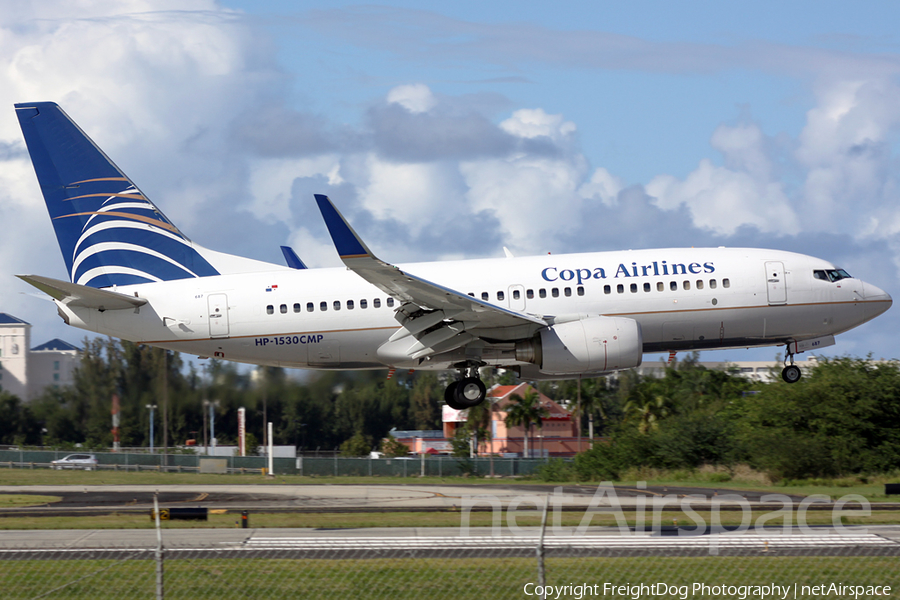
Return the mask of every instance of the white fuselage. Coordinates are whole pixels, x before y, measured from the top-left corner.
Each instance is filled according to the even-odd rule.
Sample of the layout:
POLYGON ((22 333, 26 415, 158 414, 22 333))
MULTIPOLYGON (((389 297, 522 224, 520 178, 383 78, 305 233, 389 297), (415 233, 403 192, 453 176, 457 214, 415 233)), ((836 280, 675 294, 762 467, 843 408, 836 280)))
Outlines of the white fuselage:
MULTIPOLYGON (((644 352, 772 345, 838 334, 874 318, 892 305, 890 296, 878 288, 854 278, 831 281, 814 278, 814 271, 835 269, 828 261, 795 253, 757 249, 699 248, 695 249, 663 249, 422 263, 399 265, 403 271, 509 309, 543 317, 620 316, 635 319, 641 325, 644 352)), ((120 287, 114 291, 146 299, 149 304, 137 309, 101 311, 58 304, 70 324, 87 330, 196 355, 250 363, 289 367, 333 369, 412 368, 447 368, 459 357, 447 356, 395 364, 379 356, 378 349, 401 327, 394 317, 395 302, 352 271, 342 268, 287 270, 196 278, 120 287)), ((474 349, 485 363, 506 366, 518 364, 505 339, 474 349)))

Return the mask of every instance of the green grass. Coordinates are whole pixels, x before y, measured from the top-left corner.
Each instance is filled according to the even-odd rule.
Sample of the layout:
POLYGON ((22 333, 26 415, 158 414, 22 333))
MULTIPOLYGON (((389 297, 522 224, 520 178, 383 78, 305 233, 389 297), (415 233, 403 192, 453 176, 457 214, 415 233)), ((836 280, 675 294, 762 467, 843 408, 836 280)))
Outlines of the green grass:
POLYGON ((55 496, 29 495, 5 494, 0 494, 0 508, 9 508, 18 507, 37 506, 58 501, 62 498, 55 496))
MULTIPOLYGON (((248 600, 259 598, 389 598, 393 600, 430 598, 479 599, 522 599, 524 584, 538 582, 535 558, 399 558, 358 560, 208 559, 167 560, 165 564, 165 588, 167 597, 248 600)), ((691 591, 695 582, 710 585, 817 585, 834 582, 857 585, 891 585, 894 594, 900 579, 896 557, 707 557, 551 558, 545 559, 547 585, 596 584, 601 588, 606 581, 618 585, 663 582, 671 586, 688 586, 688 598, 711 597, 691 591)), ((153 598, 155 591, 155 564, 153 560, 96 561, 70 560, 59 562, 25 560, 0 563, 0 578, 4 600, 32 599, 64 585, 51 598, 153 598)), ((571 593, 560 597, 575 598, 571 593)))

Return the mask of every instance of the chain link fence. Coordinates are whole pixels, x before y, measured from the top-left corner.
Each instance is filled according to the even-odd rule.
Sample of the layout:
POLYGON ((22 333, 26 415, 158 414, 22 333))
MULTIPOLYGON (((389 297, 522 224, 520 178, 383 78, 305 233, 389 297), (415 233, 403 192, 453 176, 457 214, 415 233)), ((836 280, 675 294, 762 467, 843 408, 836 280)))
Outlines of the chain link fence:
POLYGON ((87 548, 19 548, 0 551, 0 595, 4 600, 35 599, 190 599, 365 598, 416 599, 585 598, 600 597, 685 599, 690 598, 864 598, 900 595, 900 543, 875 535, 785 535, 750 533, 674 538, 626 533, 576 537, 489 535, 422 537, 282 537, 259 530, 241 541, 169 545, 162 549, 130 546, 87 548))
MULTIPOLYGON (((445 456, 421 456, 414 458, 356 458, 335 456, 328 457, 312 457, 304 456, 293 458, 273 457, 273 472, 278 475, 327 476, 435 477, 478 476, 493 475, 507 477, 532 475, 548 460, 537 458, 460 458, 445 456)), ((226 461, 226 470, 230 473, 259 473, 268 466, 268 458, 261 456, 248 456, 210 457, 198 454, 92 453, 98 460, 97 470, 199 472, 202 459, 218 458, 226 461)), ((41 450, 0 450, 0 469, 30 469, 51 468, 51 462, 77 452, 41 450)))

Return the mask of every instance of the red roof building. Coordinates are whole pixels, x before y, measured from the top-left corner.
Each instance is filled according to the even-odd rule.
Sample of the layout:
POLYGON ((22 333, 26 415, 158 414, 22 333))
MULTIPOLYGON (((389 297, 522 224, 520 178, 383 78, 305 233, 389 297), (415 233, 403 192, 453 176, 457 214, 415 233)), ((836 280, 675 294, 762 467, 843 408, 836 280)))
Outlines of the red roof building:
MULTIPOLYGON (((488 391, 486 402, 491 402, 493 407, 491 426, 491 439, 479 442, 478 454, 485 456, 489 454, 523 456, 525 449, 525 430, 524 426, 507 427, 505 422, 508 407, 515 402, 511 397, 517 395, 524 398, 526 394, 533 390, 538 394, 541 404, 549 415, 542 421, 542 427, 532 425, 529 443, 529 454, 533 456, 570 456, 579 451, 575 421, 570 413, 561 406, 526 383, 515 385, 495 386, 488 391)), ((467 411, 457 411, 445 405, 443 409, 443 427, 445 439, 451 438, 459 427, 464 426, 468 416, 467 411)), ((589 448, 589 441, 583 438, 581 451, 589 448)))

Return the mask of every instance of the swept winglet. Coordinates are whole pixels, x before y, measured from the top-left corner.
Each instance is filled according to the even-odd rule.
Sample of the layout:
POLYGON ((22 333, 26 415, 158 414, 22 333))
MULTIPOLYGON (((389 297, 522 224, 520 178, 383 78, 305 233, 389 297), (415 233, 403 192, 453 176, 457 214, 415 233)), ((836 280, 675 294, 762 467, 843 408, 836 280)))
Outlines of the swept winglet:
POLYGON ((369 249, 326 195, 315 194, 315 198, 338 253, 342 260, 358 258, 375 258, 369 249))

